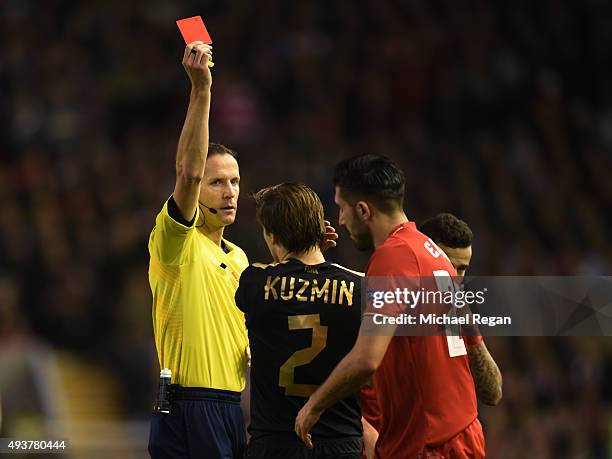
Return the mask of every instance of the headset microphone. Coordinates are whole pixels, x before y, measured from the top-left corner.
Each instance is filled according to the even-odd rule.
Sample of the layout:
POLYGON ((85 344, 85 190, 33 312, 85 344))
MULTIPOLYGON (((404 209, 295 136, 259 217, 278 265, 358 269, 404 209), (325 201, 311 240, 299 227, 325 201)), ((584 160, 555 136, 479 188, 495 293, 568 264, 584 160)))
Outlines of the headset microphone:
POLYGON ((217 214, 218 212, 218 210, 214 208, 209 207, 204 204, 200 201, 198 201, 200 205, 201 205, 206 208, 213 214, 217 214))

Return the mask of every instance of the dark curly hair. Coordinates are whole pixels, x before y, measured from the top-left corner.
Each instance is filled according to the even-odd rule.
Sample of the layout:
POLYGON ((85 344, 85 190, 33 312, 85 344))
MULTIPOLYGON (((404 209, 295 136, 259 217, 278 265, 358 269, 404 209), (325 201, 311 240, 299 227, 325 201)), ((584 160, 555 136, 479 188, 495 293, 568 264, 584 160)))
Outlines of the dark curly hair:
POLYGON ((465 248, 471 246, 473 239, 473 234, 470 228, 466 222, 449 213, 441 213, 426 220, 420 225, 419 230, 423 233, 428 236, 436 243, 440 243, 451 248, 465 248))

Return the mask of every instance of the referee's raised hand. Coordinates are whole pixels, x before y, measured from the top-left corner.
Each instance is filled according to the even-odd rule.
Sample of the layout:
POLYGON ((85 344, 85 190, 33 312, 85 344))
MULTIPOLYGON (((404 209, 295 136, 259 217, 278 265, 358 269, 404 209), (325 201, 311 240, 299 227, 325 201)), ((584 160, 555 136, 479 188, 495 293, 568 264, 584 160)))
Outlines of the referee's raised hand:
POLYGON ((194 89, 209 89, 212 83, 212 77, 208 62, 212 60, 212 47, 200 41, 194 41, 186 46, 182 62, 184 68, 188 75, 194 89))

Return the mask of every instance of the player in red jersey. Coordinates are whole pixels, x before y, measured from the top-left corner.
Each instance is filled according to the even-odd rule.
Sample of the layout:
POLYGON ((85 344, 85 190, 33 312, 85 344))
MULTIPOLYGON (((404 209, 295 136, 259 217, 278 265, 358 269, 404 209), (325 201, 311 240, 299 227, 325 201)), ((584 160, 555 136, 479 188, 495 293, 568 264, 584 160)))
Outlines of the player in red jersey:
MULTIPOLYGON (((457 271, 457 277, 462 279, 469 267, 472 255, 472 248, 473 234, 468 224, 451 213, 441 213, 426 220, 419 225, 419 230, 431 238, 446 254, 457 271)), ((488 350, 483 340, 471 337, 465 337, 468 343, 475 339, 475 345, 468 346, 468 357, 475 384, 477 397, 479 401, 487 405, 494 406, 498 404, 502 397, 502 375, 495 361, 488 350)))
MULTIPOLYGON (((441 213, 426 220, 419 225, 419 231, 430 237, 446 254, 457 273, 457 278, 462 278, 469 267, 472 256, 473 233, 468 224, 451 213, 441 213)), ((468 346, 468 357, 476 389, 477 399, 487 405, 494 406, 498 404, 502 396, 502 378, 500 370, 483 341, 476 345, 468 346)), ((375 455, 367 449, 367 444, 375 444, 378 433, 381 429, 382 420, 374 389, 368 385, 362 389, 360 399, 362 415, 368 423, 364 423, 364 443, 366 447, 367 459, 371 459, 375 455), (365 427, 369 424, 375 431, 369 433, 370 439, 366 434, 365 427)), ((479 342, 478 338, 465 337, 468 342, 473 339, 479 342)))
MULTIPOLYGON (((309 432, 324 411, 338 400, 359 390, 372 376, 383 421, 376 449, 376 457, 385 459, 434 458, 481 458, 485 456, 484 437, 477 416, 476 393, 463 338, 447 336, 391 336, 371 336, 363 331, 371 325, 371 315, 365 314, 362 329, 353 349, 338 365, 326 381, 310 398, 296 418, 296 433, 307 445, 312 446, 309 432)), ((455 270, 446 256, 431 239, 418 231, 414 223, 409 221, 402 208, 405 180, 403 172, 388 158, 376 155, 363 155, 339 162, 335 170, 336 202, 340 208, 340 224, 345 226, 357 247, 363 250, 376 249, 368 263, 367 276, 433 277, 435 271, 456 275, 455 270)), ((471 344, 480 344, 476 337, 471 344)))

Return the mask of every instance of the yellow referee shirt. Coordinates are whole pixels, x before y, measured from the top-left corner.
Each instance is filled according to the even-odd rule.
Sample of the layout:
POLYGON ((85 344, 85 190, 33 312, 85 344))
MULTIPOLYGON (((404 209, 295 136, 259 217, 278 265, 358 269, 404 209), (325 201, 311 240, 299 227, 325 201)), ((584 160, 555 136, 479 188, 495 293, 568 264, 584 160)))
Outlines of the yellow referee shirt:
MULTIPOLYGON (((172 382, 188 387, 203 387, 241 392, 245 385, 248 340, 243 313, 236 307, 234 298, 241 272, 249 265, 245 254, 239 247, 224 240, 228 253, 199 231, 193 223, 190 228, 174 220, 168 213, 168 201, 156 218, 156 223, 149 240, 150 263, 149 268, 149 280, 153 296, 153 307, 152 311, 155 341, 161 368, 172 369, 172 382)), ((193 221, 198 222, 199 208, 193 221)))

